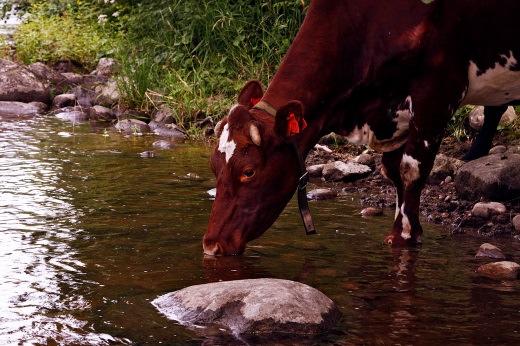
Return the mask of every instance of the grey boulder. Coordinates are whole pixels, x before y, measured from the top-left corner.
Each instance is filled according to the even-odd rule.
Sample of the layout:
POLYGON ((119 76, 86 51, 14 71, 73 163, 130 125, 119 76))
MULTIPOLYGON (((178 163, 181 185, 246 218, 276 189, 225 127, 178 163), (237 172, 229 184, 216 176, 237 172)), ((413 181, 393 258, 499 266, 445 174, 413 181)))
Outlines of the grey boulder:
POLYGON ((48 85, 42 81, 30 70, 26 67, 10 61, 2 59, 0 59, 0 101, 7 101, 30 102, 35 101, 49 103, 50 99, 50 90, 48 85))
POLYGON ((76 95, 72 93, 68 94, 61 94, 54 97, 53 102, 53 107, 56 108, 62 108, 72 106, 70 107, 75 106, 76 102, 76 95))
POLYGON ((215 326, 226 329, 234 335, 252 336, 279 335, 313 335, 324 331, 332 327, 338 320, 340 315, 335 303, 318 290, 301 283, 285 280, 267 278, 263 279, 238 280, 191 286, 159 297, 151 303, 168 318, 176 321, 183 325, 194 327, 199 326, 215 326))
POLYGON ((135 119, 125 119, 117 122, 115 126, 115 129, 125 134, 141 134, 145 133, 150 132, 150 128, 149 127, 145 122, 135 119))
POLYGON ((479 248, 475 257, 478 258, 485 258, 500 259, 504 259, 506 258, 501 249, 489 243, 483 243, 479 248))
POLYGON ((59 119, 65 121, 73 122, 74 123, 85 122, 89 120, 89 116, 88 116, 87 112, 86 112, 78 107, 76 108, 70 109, 70 110, 65 108, 59 111, 55 112, 55 116, 59 119))
POLYGON ((459 170, 455 179, 455 187, 460 197, 467 199, 474 200, 483 197, 488 199, 505 200, 518 197, 520 194, 520 154, 513 153, 508 151, 508 152, 501 154, 488 155, 464 164, 459 170))
POLYGON ((332 163, 325 164, 322 171, 323 176, 326 181, 353 181, 367 176, 372 172, 371 168, 365 165, 354 162, 348 162, 336 161, 332 163))
POLYGON ((115 115, 113 111, 109 108, 98 105, 96 105, 89 109, 89 116, 91 119, 105 121, 109 121, 115 119, 115 115))
POLYGON ((117 83, 115 80, 110 80, 103 84, 99 85, 95 88, 95 92, 97 95, 95 102, 100 105, 107 107, 111 107, 119 102, 120 95, 117 83))
POLYGON ((174 140, 183 140, 187 138, 187 135, 181 128, 174 124, 166 124, 158 123, 152 120, 149 124, 150 130, 155 134, 159 136, 166 137, 170 138, 174 140))
POLYGON ((42 109, 36 104, 11 101, 0 101, 0 116, 32 116, 37 115, 42 113, 42 109))
POLYGON ((337 193, 334 190, 326 188, 320 188, 309 191, 307 194, 307 199, 310 200, 322 200, 333 199, 337 197, 337 193))
POLYGON ((518 263, 507 261, 501 261, 499 262, 489 263, 481 266, 477 269, 477 273, 481 276, 486 277, 491 279, 504 280, 508 280, 517 279, 520 268, 520 266, 518 263))
POLYGON ((434 164, 429 177, 429 182, 433 184, 438 184, 443 181, 449 176, 453 177, 460 167, 464 166, 464 162, 455 158, 450 157, 443 154, 438 154, 435 159, 434 164))
POLYGON ((92 74, 94 74, 98 76, 107 77, 111 76, 112 75, 116 72, 117 72, 118 67, 117 63, 114 59, 110 58, 101 58, 99 61, 95 71, 94 70, 92 74))

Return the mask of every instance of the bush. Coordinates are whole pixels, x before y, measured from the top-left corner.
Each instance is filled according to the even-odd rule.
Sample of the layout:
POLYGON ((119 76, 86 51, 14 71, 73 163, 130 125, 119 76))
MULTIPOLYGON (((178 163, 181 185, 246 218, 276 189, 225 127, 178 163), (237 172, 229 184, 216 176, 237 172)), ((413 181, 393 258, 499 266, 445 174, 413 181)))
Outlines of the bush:
POLYGON ((113 51, 113 40, 94 23, 83 23, 68 15, 58 16, 56 15, 48 17, 39 15, 30 17, 30 20, 22 24, 17 31, 14 37, 16 44, 16 57, 25 63, 31 63, 39 61, 52 64, 61 61, 73 61, 87 68, 92 68, 97 62, 100 57, 108 55, 113 51))

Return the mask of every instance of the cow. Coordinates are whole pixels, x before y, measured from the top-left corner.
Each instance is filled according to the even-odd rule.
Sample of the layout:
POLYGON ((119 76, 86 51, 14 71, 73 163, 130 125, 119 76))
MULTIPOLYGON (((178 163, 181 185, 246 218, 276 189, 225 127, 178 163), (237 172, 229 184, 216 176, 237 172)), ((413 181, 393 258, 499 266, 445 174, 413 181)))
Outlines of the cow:
MULTIPOLYGON (((384 241, 393 246, 404 247, 420 245, 423 231, 419 219, 420 195, 431 170, 448 122, 459 106, 467 104, 484 105, 492 117, 520 99, 520 26, 514 24, 520 11, 520 0, 397 0, 391 1, 369 0, 313 0, 310 5, 302 25, 265 92, 259 82, 249 81, 238 95, 238 102, 216 128, 218 143, 211 157, 211 166, 216 178, 217 191, 203 243, 204 254, 213 255, 237 255, 243 252, 247 243, 263 234, 279 216, 297 188, 301 171, 301 162, 322 136, 332 132, 345 136, 350 142, 369 146, 382 153, 382 174, 393 182, 396 192, 395 222, 384 241)), ((496 126, 496 121, 488 121, 484 132, 496 126)))

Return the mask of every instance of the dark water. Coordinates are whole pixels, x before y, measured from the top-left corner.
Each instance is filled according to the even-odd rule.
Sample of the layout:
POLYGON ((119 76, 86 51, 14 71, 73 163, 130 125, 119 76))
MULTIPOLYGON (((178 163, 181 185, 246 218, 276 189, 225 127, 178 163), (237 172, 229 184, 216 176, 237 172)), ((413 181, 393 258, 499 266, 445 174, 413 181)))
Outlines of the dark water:
MULTIPOLYGON (((348 345, 353 344, 517 344, 520 340, 520 305, 518 281, 493 283, 477 279, 473 273, 479 262, 474 259, 474 251, 481 243, 474 239, 443 236, 439 229, 427 226, 424 246, 418 251, 393 251, 380 243, 391 221, 390 217, 366 220, 358 217, 359 205, 354 196, 344 197, 338 201, 312 203, 320 235, 305 237, 293 202, 266 236, 253 243, 241 258, 203 258, 200 241, 206 224, 211 202, 204 193, 215 184, 208 167, 209 148, 199 145, 180 145, 171 150, 161 151, 152 160, 138 157, 139 151, 150 150, 154 137, 126 137, 98 130, 94 134, 89 125, 76 126, 44 118, 31 120, 0 120, 0 344, 228 344, 229 340, 206 336, 203 330, 190 331, 167 320, 156 312, 149 302, 159 295, 190 285, 229 279, 272 277, 301 281, 320 289, 337 302, 344 316, 336 330, 316 340, 297 340, 296 343, 348 345)), ((497 243, 513 258, 520 259, 520 247, 506 240, 497 243)))

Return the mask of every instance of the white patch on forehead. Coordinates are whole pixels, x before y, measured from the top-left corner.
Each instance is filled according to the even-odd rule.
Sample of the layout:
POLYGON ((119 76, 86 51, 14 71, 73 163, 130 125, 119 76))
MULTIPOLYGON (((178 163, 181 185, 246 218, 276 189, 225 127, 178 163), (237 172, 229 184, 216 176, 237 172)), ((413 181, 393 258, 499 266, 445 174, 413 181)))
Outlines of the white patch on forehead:
POLYGON ((497 106, 509 103, 509 102, 520 99, 520 71, 511 71, 518 63, 512 52, 507 55, 501 55, 501 60, 505 58, 506 62, 503 67, 499 61, 495 63, 494 67, 488 69, 483 73, 479 70, 477 65, 471 60, 469 64, 469 81, 468 90, 462 102, 464 104, 472 104, 490 106, 497 106))
POLYGON ((408 96, 404 102, 407 107, 408 108, 396 110, 396 116, 393 120, 396 124, 396 130, 390 139, 378 140, 368 124, 364 124, 360 127, 355 127, 346 137, 349 142, 358 145, 368 145, 373 149, 380 152, 389 152, 397 149, 405 143, 409 127, 409 123, 413 115, 412 96, 408 96))
POLYGON ((419 168, 420 162, 409 155, 405 153, 402 158, 400 166, 401 173, 401 177, 406 188, 410 185, 419 178, 420 174, 419 168))
POLYGON ((403 205, 401 207, 401 211, 402 219, 401 224, 402 222, 402 228, 401 237, 404 239, 410 239, 411 237, 411 225, 407 216, 404 211, 405 206, 404 202, 403 205))
POLYGON ((229 161, 233 155, 236 148, 236 144, 230 137, 229 129, 229 125, 227 124, 226 124, 223 129, 221 136, 220 135, 218 150, 223 153, 225 154, 225 158, 226 162, 230 162, 229 161))

